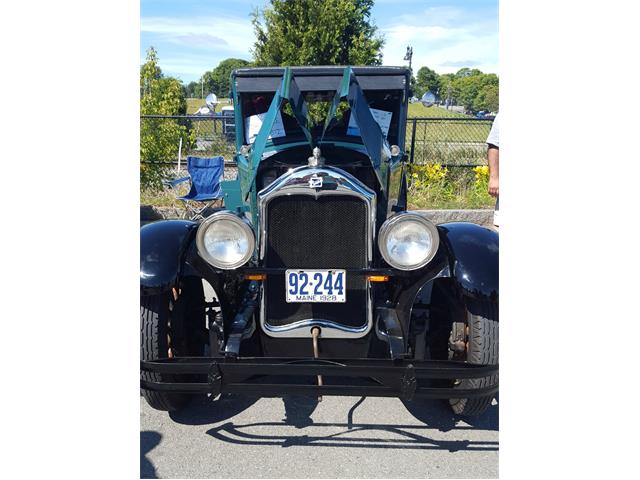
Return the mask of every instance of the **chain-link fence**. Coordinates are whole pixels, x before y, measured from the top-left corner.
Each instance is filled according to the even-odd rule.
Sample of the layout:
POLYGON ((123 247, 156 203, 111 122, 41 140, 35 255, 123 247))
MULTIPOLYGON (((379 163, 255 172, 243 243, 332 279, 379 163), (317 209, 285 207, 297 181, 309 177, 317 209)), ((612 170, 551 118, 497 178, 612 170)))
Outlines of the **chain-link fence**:
POLYGON ((204 156, 216 156, 221 155, 228 161, 232 160, 235 150, 235 124, 233 115, 217 116, 201 116, 197 115, 177 116, 145 115, 140 117, 141 141, 141 163, 153 164, 175 165, 179 162, 183 163, 187 156, 191 155, 204 156), (164 145, 167 138, 171 143, 164 145))
MULTIPOLYGON (((183 165, 187 155, 209 156, 222 155, 231 165, 235 149, 235 125, 233 116, 165 116, 141 116, 141 163, 175 165, 180 161, 183 165)), ((445 167, 472 167, 478 165, 486 165, 486 140, 493 120, 487 119, 461 118, 409 118, 407 122, 405 147, 411 161, 416 164, 438 163, 445 167)))
POLYGON ((406 145, 411 161, 416 164, 426 164, 437 163, 445 167, 473 167, 479 165, 486 165, 486 141, 493 121, 489 119, 461 118, 411 118, 407 120, 406 145))

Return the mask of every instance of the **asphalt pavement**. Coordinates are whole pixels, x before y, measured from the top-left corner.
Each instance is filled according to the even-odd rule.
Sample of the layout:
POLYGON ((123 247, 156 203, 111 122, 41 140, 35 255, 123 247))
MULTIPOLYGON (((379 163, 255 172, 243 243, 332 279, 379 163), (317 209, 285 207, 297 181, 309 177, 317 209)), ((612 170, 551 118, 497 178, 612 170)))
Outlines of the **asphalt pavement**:
POLYGON ((197 396, 186 409, 177 413, 154 411, 141 399, 141 478, 461 478, 498 478, 498 403, 497 399, 482 417, 465 421, 453 415, 442 401, 420 401, 406 402, 392 398, 326 397, 319 403, 314 399, 299 397, 275 398, 250 398, 233 395, 224 395, 215 400, 197 396))

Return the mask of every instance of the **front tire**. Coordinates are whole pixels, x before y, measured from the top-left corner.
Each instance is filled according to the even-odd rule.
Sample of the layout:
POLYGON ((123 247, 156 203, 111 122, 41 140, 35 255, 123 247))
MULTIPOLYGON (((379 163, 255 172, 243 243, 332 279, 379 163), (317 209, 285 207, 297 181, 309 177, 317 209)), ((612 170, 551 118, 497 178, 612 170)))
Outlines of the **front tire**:
MULTIPOLYGON (((468 301, 466 311, 466 322, 454 323, 452 337, 456 334, 456 329, 463 328, 466 334, 466 351, 465 360, 470 363, 484 365, 495 365, 499 363, 498 348, 498 334, 499 330, 498 315, 498 302, 482 301, 468 301)), ((450 405, 455 414, 467 416, 473 416, 482 415, 490 405, 495 395, 490 395, 481 397, 456 399, 450 399, 450 405)), ((499 375, 492 376, 475 379, 464 379, 456 383, 455 387, 465 389, 482 388, 497 384, 499 375)))
MULTIPOLYGON (((141 315, 141 360, 151 360, 169 357, 169 330, 168 326, 170 298, 168 293, 141 297, 140 311, 141 315)), ((181 409, 188 401, 187 395, 165 392, 157 392, 141 388, 141 393, 149 405, 156 410, 171 411, 181 409)), ((160 382, 175 381, 170 375, 141 371, 141 380, 160 382)))
MULTIPOLYGON (((184 279, 177 300, 173 299, 177 291, 161 293, 156 295, 142 296, 140 301, 141 327, 141 360, 150 360, 166 358, 174 356, 201 356, 204 352, 204 301, 201 280, 196 278, 184 279)), ((170 392, 156 392, 141 388, 141 394, 153 409, 167 411, 175 411, 185 406, 190 401, 190 395, 170 392)), ((189 381, 180 376, 141 371, 141 380, 157 382, 172 382, 189 381)))

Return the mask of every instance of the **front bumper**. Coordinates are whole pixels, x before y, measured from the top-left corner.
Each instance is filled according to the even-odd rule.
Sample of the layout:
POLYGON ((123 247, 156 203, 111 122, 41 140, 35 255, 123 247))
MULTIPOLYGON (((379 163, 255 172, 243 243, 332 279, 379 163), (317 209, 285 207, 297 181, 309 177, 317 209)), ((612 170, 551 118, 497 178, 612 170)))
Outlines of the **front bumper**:
POLYGON ((141 371, 170 375, 186 375, 196 377, 187 382, 163 382, 141 379, 141 388, 153 391, 196 394, 209 393, 215 396, 221 393, 233 393, 264 397, 277 397, 289 394, 311 396, 362 396, 397 397, 407 400, 414 398, 470 398, 492 395, 498 391, 498 381, 488 386, 471 389, 431 386, 422 386, 420 380, 456 380, 488 377, 498 374, 498 365, 477 365, 454 361, 427 360, 419 361, 380 359, 352 359, 272 358, 268 357, 244 358, 179 357, 141 362, 141 371), (317 375, 323 375, 324 384, 320 386, 304 380, 315 380, 317 375))

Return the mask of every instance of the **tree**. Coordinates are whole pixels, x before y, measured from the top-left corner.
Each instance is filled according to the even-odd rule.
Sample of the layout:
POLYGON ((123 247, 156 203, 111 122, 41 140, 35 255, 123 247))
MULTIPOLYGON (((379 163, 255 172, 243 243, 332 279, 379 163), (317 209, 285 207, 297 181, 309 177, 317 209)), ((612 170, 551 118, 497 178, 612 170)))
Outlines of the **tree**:
POLYGON ((470 76, 479 75, 483 74, 482 73, 479 69, 471 69, 467 67, 465 67, 458 70, 455 75, 455 78, 462 78, 470 76))
POLYGON ((256 66, 307 65, 381 65, 382 58, 383 37, 377 33, 377 28, 371 20, 371 10, 374 0, 271 0, 270 6, 261 11, 256 9, 251 17, 257 39, 252 52, 256 66))
POLYGON ((145 93, 149 93, 152 81, 160 79, 162 75, 161 69, 158 65, 158 57, 155 48, 151 46, 146 50, 146 62, 141 66, 140 77, 140 96, 142 97, 145 93))
POLYGON ((196 98, 199 96, 200 90, 200 83, 195 81, 191 81, 185 88, 185 97, 192 98, 196 98))
POLYGON ((442 102, 447 101, 451 93, 452 101, 455 97, 453 95, 453 86, 454 74, 441 74, 438 79, 438 96, 442 102))
POLYGON ((421 97, 423 92, 421 92, 417 84, 417 82, 415 76, 411 75, 410 80, 410 89, 411 95, 416 97, 419 98, 421 97))
POLYGON ((430 91, 435 95, 439 94, 438 93, 440 83, 438 74, 433 70, 425 66, 423 66, 418 70, 417 75, 416 85, 419 92, 420 93, 419 98, 428 91, 430 91))
POLYGON ((499 108, 499 89, 498 85, 492 84, 488 84, 481 88, 473 103, 473 108, 476 112, 482 110, 492 112, 497 112, 499 108))
POLYGON ((205 95, 212 92, 216 94, 219 97, 229 97, 231 88, 230 80, 231 72, 236 69, 251 66, 251 62, 243 59, 232 58, 228 58, 221 61, 213 70, 205 72, 201 78, 200 82, 204 82, 205 95))
POLYGON ((218 89, 218 85, 214 76, 214 72, 213 70, 207 71, 202 75, 198 84, 197 97, 200 97, 201 93, 205 96, 212 92, 216 92, 218 89))
POLYGON ((181 115, 186 113, 186 102, 181 81, 172 77, 165 77, 162 72, 158 64, 158 58, 157 53, 153 46, 147 50, 145 63, 140 67, 140 86, 141 92, 140 105, 141 115, 181 115))
MULTIPOLYGON (((140 180, 142 188, 161 189, 161 181, 167 167, 160 162, 165 162, 173 160, 177 153, 180 137, 186 142, 188 138, 187 129, 175 120, 163 119, 142 119, 140 129, 140 180)), ((141 94, 140 103, 140 115, 182 115, 186 113, 186 103, 182 83, 177 79, 170 77, 164 77, 158 64, 157 52, 151 47, 147 52, 146 62, 141 66, 140 81, 141 94)))
POLYGON ((216 87, 215 92, 218 97, 229 97, 231 89, 230 78, 233 70, 250 66, 251 62, 243 59, 233 58, 228 58, 221 61, 212 73, 213 80, 216 87))
POLYGON ((466 110, 476 110, 474 103, 480 92, 485 86, 492 85, 497 88, 498 84, 498 77, 494 74, 485 74, 476 69, 472 70, 467 69, 468 73, 462 76, 458 76, 459 71, 451 83, 452 89, 452 95, 457 101, 457 103, 463 105, 466 110))

